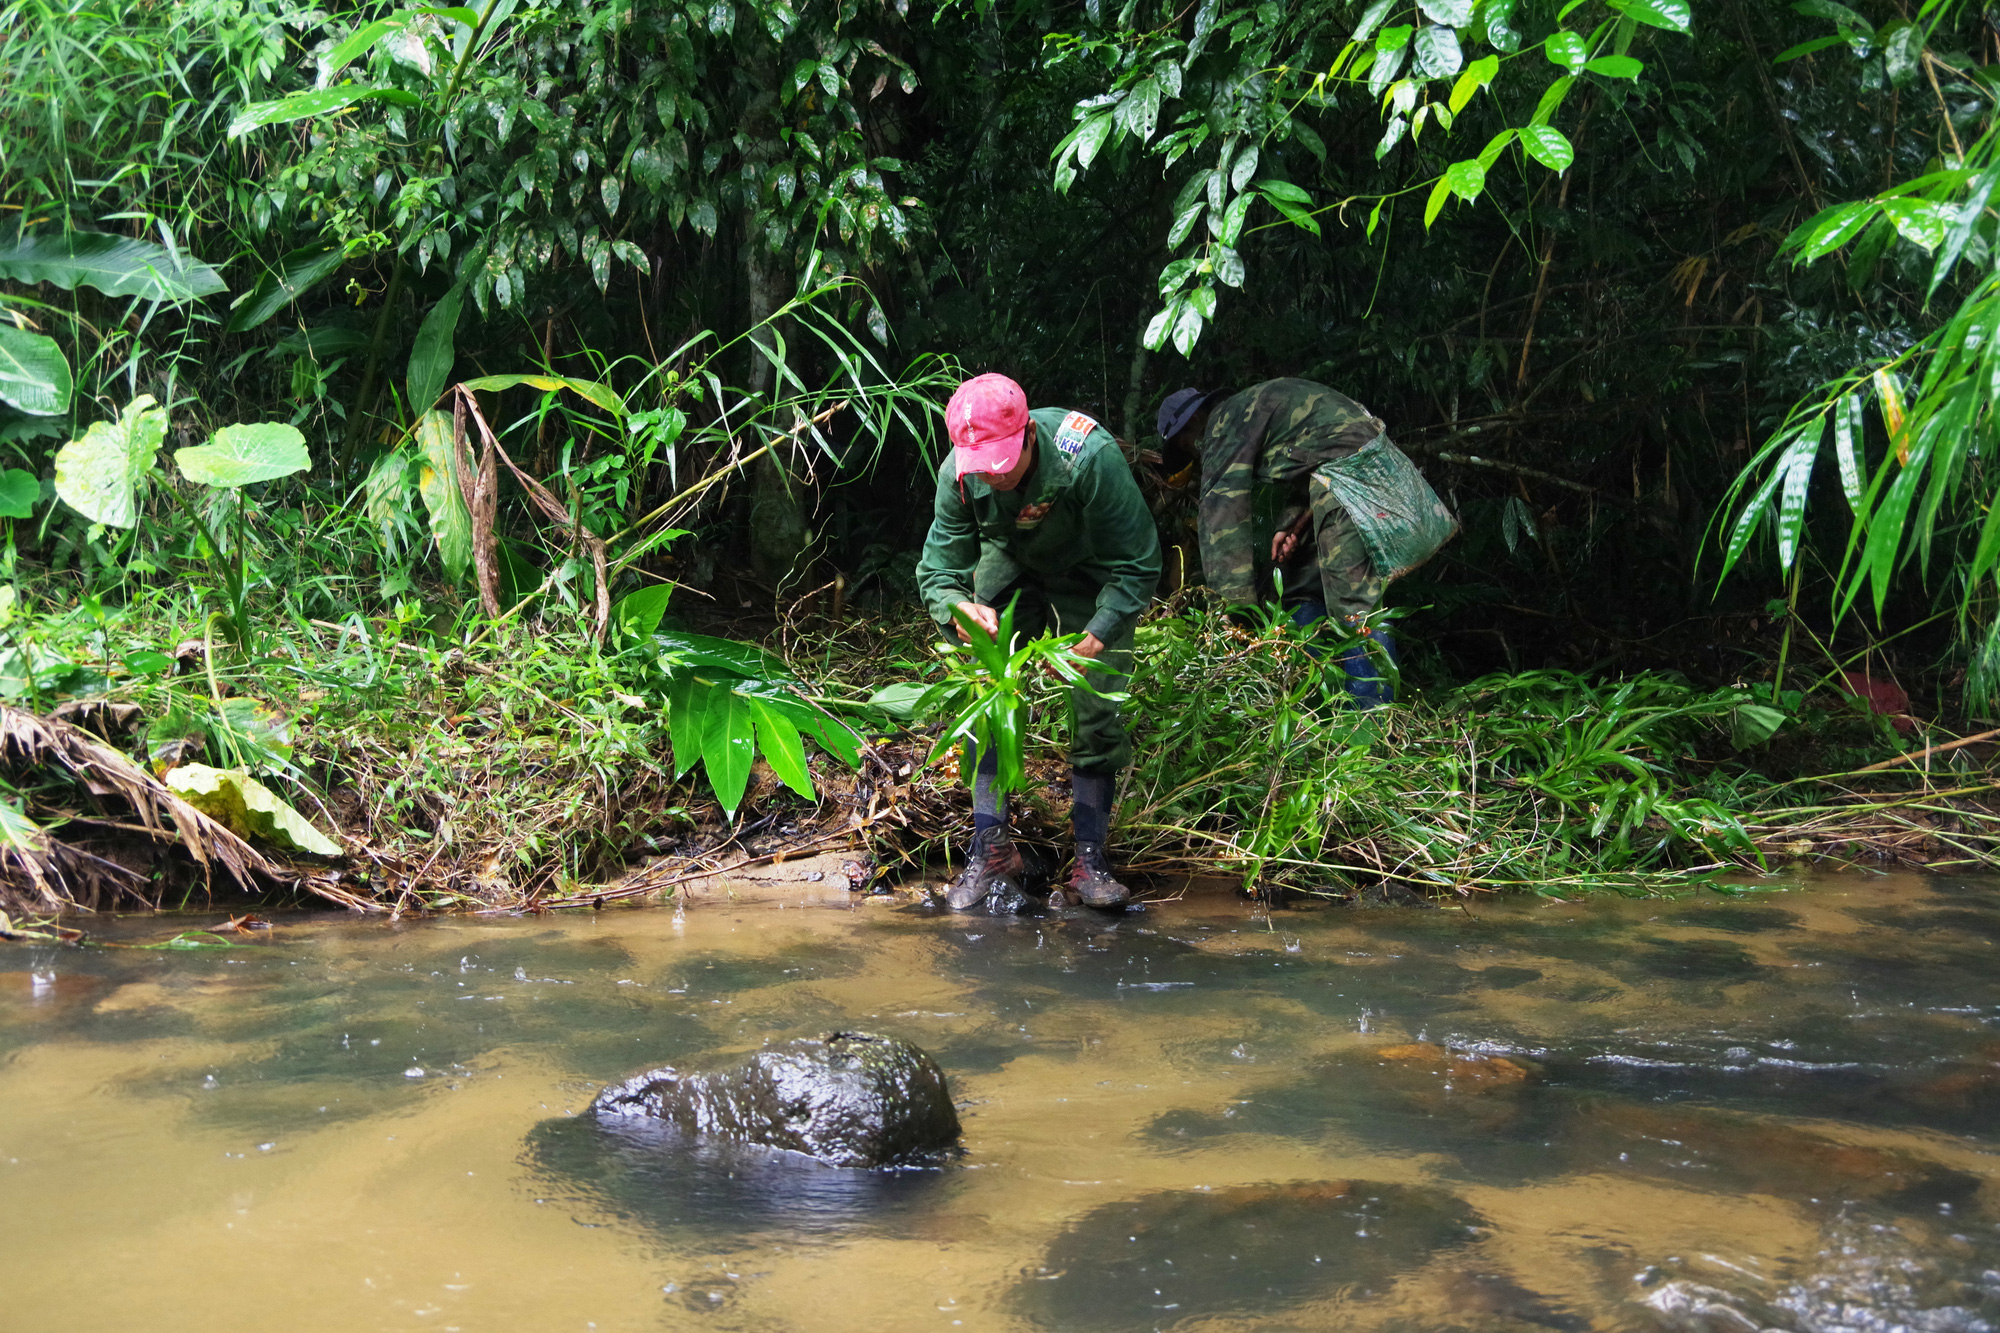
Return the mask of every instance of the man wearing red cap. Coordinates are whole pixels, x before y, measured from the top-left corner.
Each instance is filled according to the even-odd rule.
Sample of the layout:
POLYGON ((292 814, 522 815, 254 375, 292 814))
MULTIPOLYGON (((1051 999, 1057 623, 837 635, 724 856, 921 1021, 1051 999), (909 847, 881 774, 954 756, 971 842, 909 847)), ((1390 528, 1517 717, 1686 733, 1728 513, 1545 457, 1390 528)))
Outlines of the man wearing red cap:
MULTIPOLYGON (((1083 633, 1075 652, 1103 663, 1071 695, 1074 864, 1069 886, 1087 905, 1110 908, 1126 901, 1130 891, 1112 875, 1105 848, 1115 776, 1130 760, 1131 747, 1116 703, 1100 696, 1122 689, 1130 668, 1134 626, 1153 595, 1161 565, 1156 526, 1114 437, 1090 417, 1056 407, 1029 411, 1022 387, 1003 375, 984 373, 955 391, 945 414, 953 449, 938 470, 934 517, 916 573, 926 607, 947 633, 955 632, 954 608, 991 634, 998 629, 998 611, 1019 593, 1014 626, 1024 636, 1083 633)), ((992 789, 998 758, 990 753, 974 757, 974 832, 966 868, 947 893, 948 905, 961 911, 997 894, 1018 893, 1023 861, 1008 832, 1005 797, 992 789)))

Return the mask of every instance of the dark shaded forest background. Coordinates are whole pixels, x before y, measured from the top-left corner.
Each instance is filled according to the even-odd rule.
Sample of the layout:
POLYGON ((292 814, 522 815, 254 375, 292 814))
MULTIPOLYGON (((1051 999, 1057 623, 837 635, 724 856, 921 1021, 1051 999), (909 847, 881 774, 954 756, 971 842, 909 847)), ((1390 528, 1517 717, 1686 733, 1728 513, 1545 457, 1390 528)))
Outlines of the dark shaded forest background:
MULTIPOLYGON (((1934 715, 1956 704, 1992 600, 1962 574, 1991 486, 1923 518, 1945 557, 1898 560, 1893 596, 1833 623, 1837 575, 1852 528, 1829 455, 1818 463, 1795 584, 1762 532, 1720 582, 1728 490, 1796 404, 1829 383, 1907 352, 1981 279, 1960 269, 1929 294, 1935 237, 1883 215, 1843 251, 1806 265, 1780 243, 1820 210, 1945 171, 1962 198, 1987 130, 1993 31, 1974 7, 1696 0, 1693 6, 1448 0, 1419 5, 916 4, 563 0, 462 11, 241 0, 9 0, 0 23, 0 229, 7 239, 102 231, 147 240, 214 267, 228 293, 161 304, 30 282, 0 262, 11 311, 64 346, 78 385, 67 414, 0 418, 19 466, 47 477, 54 447, 143 391, 171 405, 181 444, 226 421, 293 420, 311 442, 314 485, 363 506, 362 483, 427 404, 406 401, 407 362, 442 304, 458 304, 451 376, 537 371, 619 384, 643 408, 713 424, 724 381, 757 402, 840 380, 835 344, 803 330, 823 317, 871 351, 889 377, 1004 371, 1036 402, 1084 409, 1142 448, 1166 392, 1296 374, 1330 383, 1371 406, 1463 517, 1462 537, 1395 591, 1419 671, 1461 680, 1493 669, 1678 670, 1708 684, 1769 677, 1789 594, 1804 624, 1845 654, 1929 620, 1869 658, 1934 715), (1259 161, 1208 189, 1213 205, 1258 187, 1198 340, 1145 348, 1190 187, 1224 142, 1257 146, 1259 161), (1506 62, 1457 112, 1378 152, 1397 93, 1360 78, 1316 79, 1388 22, 1458 35, 1410 96, 1442 103, 1456 73, 1488 50, 1506 62), (1425 216, 1434 178, 1531 113, 1566 69, 1537 45, 1571 29, 1644 70, 1579 68, 1552 118, 1575 157, 1560 173, 1514 144, 1495 155, 1478 194, 1425 216), (247 109, 318 87, 374 90, 324 115, 242 126, 247 109), (1065 137, 1107 108, 1117 124, 1059 190, 1065 137), (342 65, 341 43, 382 18, 402 24, 342 65), (832 278, 811 312, 738 336, 832 278)), ((687 615, 769 616, 836 577, 862 612, 907 602, 939 444, 933 421, 914 409, 881 432, 836 414, 820 448, 760 463, 649 568, 714 599, 678 598, 687 615)), ((519 388, 492 419, 515 458, 609 530, 667 496, 712 458, 636 457, 639 439, 581 421, 575 399, 519 388)), ((357 546, 324 611, 330 621, 440 583, 412 497, 403 540, 357 546)), ((17 534, 25 552, 87 580, 109 536, 47 513, 17 534)), ((1865 466, 1876 469, 1895 443, 1871 417, 1865 466)))

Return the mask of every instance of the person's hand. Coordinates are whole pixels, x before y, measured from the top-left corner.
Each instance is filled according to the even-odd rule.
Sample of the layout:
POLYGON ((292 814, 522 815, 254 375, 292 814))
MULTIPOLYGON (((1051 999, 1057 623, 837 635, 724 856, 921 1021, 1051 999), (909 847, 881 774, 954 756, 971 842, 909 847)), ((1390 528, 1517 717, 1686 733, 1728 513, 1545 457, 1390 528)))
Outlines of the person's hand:
POLYGON ((1092 633, 1086 631, 1079 642, 1073 646, 1071 651, 1077 656, 1092 659, 1097 658, 1104 650, 1106 645, 1092 633))
POLYGON ((1299 548, 1303 535, 1292 529, 1286 529, 1273 534, 1271 556, 1274 564, 1282 565, 1288 562, 1299 548))
MULTIPOLYGON (((966 601, 955 604, 956 610, 983 629, 991 637, 997 638, 999 624, 998 615, 994 608, 973 602, 966 601)), ((962 639, 970 641, 961 625, 959 632, 962 639)))

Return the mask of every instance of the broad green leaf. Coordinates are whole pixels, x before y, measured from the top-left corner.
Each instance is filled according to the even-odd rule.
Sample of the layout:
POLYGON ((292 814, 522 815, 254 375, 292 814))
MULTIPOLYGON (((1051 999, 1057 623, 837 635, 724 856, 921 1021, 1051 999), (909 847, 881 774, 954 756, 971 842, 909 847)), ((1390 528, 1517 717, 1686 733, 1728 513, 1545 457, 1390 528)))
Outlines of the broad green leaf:
POLYGON ((1111 112, 1102 112, 1087 118, 1074 134, 1075 155, 1078 166, 1087 169, 1109 136, 1114 124, 1111 112))
POLYGON ((1157 351, 1167 340, 1172 326, 1171 322, 1184 302, 1184 298, 1177 297, 1151 318, 1142 335, 1142 343, 1149 351, 1157 351))
POLYGON ((432 410, 419 419, 416 436, 420 456, 419 491, 430 517, 430 525, 446 575, 454 581, 462 579, 471 562, 472 525, 459 482, 452 417, 445 413, 432 410))
POLYGON ((1175 349, 1183 356, 1189 356, 1200 338, 1204 325, 1204 318, 1191 300, 1183 307, 1172 334, 1175 349))
POLYGON ((291 332, 278 341, 272 350, 277 353, 292 355, 306 355, 322 361, 369 347, 370 338, 359 330, 337 327, 312 327, 291 332))
POLYGON ((455 362, 455 331, 461 312, 464 289, 462 284, 453 287, 426 315, 418 330, 408 363, 407 386, 410 408, 415 411, 427 411, 434 405, 446 386, 455 362))
POLYGON ((288 763, 293 753, 290 728, 284 715, 262 700, 247 695, 234 695, 220 701, 216 707, 216 733, 228 751, 233 751, 240 765, 252 771, 277 771, 288 763))
POLYGON ((655 633, 666 610, 674 584, 660 583, 627 594, 612 605, 612 621, 621 634, 633 639, 644 639, 655 633))
POLYGON ((403 105, 416 105, 420 100, 415 95, 396 88, 351 84, 336 87, 295 93, 283 98, 250 104, 237 113, 228 126, 226 137, 232 140, 260 127, 291 122, 336 112, 366 100, 380 99, 403 105))
MULTIPOLYGON (((651 637, 662 667, 673 671, 683 667, 718 668, 729 675, 758 680, 791 680, 794 674, 783 659, 754 644, 676 630, 654 631, 651 637)), ((712 671, 701 671, 704 676, 714 675, 712 671)))
POLYGON ((807 726, 824 750, 850 768, 859 767, 863 738, 853 728, 839 719, 820 713, 807 726))
POLYGON ((393 555, 401 550, 403 533, 413 518, 407 503, 409 466, 412 458, 410 451, 399 449, 386 453, 377 459, 363 483, 363 510, 387 550, 393 555))
POLYGON ((265 274, 251 291, 238 299, 226 327, 227 332, 242 332, 259 326, 338 269, 345 259, 344 246, 307 246, 289 253, 279 261, 276 271, 265 274))
POLYGON ((157 407, 152 396, 142 394, 129 403, 117 422, 98 421, 90 426, 85 435, 61 447, 55 458, 55 489, 58 497, 91 521, 114 527, 132 527, 137 520, 136 488, 151 466, 167 427, 167 413, 157 407))
POLYGON ((1393 49, 1380 49, 1370 70, 1367 85, 1370 96, 1379 98, 1382 94, 1396 79, 1408 55, 1406 39, 1408 28, 1401 30, 1405 38, 1393 49))
POLYGON ((178 450, 174 455, 175 466, 190 480, 212 487, 231 488, 277 479, 311 467, 303 436, 295 427, 284 423, 232 424, 219 429, 207 444, 178 450))
POLYGON ((1157 79, 1149 77, 1138 82, 1114 111, 1114 121, 1118 127, 1143 142, 1150 141, 1155 130, 1163 90, 1157 79))
POLYGON ((0 518, 25 519, 32 516, 34 507, 41 497, 41 483, 34 473, 18 468, 10 468, 0 472, 0 518))
POLYGON ((1843 395, 1836 407, 1834 422, 1835 451, 1843 492, 1852 510, 1858 518, 1861 511, 1863 492, 1862 468, 1863 430, 1863 400, 1859 390, 1843 395))
POLYGON ((806 799, 817 799, 817 793, 811 779, 799 730, 793 723, 760 700, 749 699, 758 745, 773 772, 795 792, 806 799))
POLYGON ((1643 63, 1635 58, 1622 55, 1608 55, 1589 60, 1583 67, 1586 71, 1608 78, 1636 80, 1644 68, 1643 63))
POLYGON ((1920 26, 1899 20, 1884 27, 1880 34, 1879 48, 1883 58, 1885 71, 1893 85, 1900 87, 1914 82, 1920 73, 1924 44, 1924 33, 1920 26))
POLYGON ((1798 262, 1807 264, 1845 244, 1873 219, 1879 206, 1874 200, 1837 205, 1824 210, 1787 236, 1784 247, 1798 246, 1801 252, 1798 262))
POLYGON ((1266 178, 1252 182, 1254 187, 1273 200, 1282 200, 1302 204, 1309 204, 1313 198, 1308 191, 1291 182, 1266 178))
POLYGON ((692 672, 684 671, 669 677, 667 684, 667 714, 675 780, 684 776, 701 758, 702 717, 711 687, 695 678, 692 672))
POLYGON ((533 374, 501 374, 462 381, 464 387, 477 391, 497 391, 523 384, 544 391, 569 390, 606 411, 621 417, 626 414, 626 407, 621 397, 609 386, 603 383, 572 378, 533 374))
POLYGON ((1521 34, 1511 22, 1516 0, 1487 0, 1481 10, 1478 21, 1484 32, 1484 40, 1498 51, 1510 54, 1518 50, 1521 43, 1521 34))
POLYGON ((1574 31, 1562 30, 1551 35, 1545 42, 1545 51, 1549 60, 1560 66, 1573 75, 1589 58, 1588 49, 1582 39, 1574 31))
POLYGON ((1814 38, 1797 44, 1786 49, 1773 58, 1773 64, 1781 64, 1847 42, 1849 38, 1839 35, 1814 38))
POLYGON ((1389 27, 1382 30, 1376 39, 1375 46, 1378 53, 1405 50, 1415 29, 1414 25, 1403 24, 1389 27))
POLYGON ((1622 14, 1641 23, 1683 34, 1690 31, 1691 11, 1687 0, 1606 0, 1610 7, 1622 14))
POLYGON ((176 659, 163 653, 153 650, 141 650, 125 656, 122 661, 126 669, 134 675, 147 676, 163 674, 171 670, 176 665, 176 659))
POLYGON ((1492 138, 1477 159, 1484 168, 1490 171, 1493 165, 1505 148, 1515 140, 1521 132, 1511 128, 1502 130, 1492 138))
POLYGON ((1565 136, 1552 126, 1545 124, 1532 124, 1520 130, 1520 138, 1525 150, 1534 160, 1553 171, 1561 172, 1568 169, 1574 158, 1573 147, 1565 136))
POLYGON ((1392 117, 1387 123, 1384 133, 1374 152, 1375 159, 1379 161, 1387 155, 1407 133, 1410 124, 1405 117, 1398 115, 1392 117))
POLYGON ((751 701, 731 690, 716 690, 710 698, 702 753, 704 770, 715 796, 727 814, 732 817, 742 802, 755 753, 755 724, 751 701))
POLYGON ((1443 179, 1458 197, 1469 202, 1476 200, 1483 190, 1486 175, 1484 167, 1474 158, 1452 163, 1445 171, 1443 179))
POLYGON ((1285 200, 1266 196, 1273 207, 1294 224, 1316 236, 1321 235, 1321 226, 1311 213, 1297 204, 1285 200))
POLYGON ((1944 240, 1947 223, 1953 216, 1953 210, 1948 206, 1930 200, 1897 198, 1882 200, 1881 208, 1903 238, 1928 251, 1933 251, 1944 240))
POLYGON ((157 243, 103 233, 75 232, 66 235, 37 233, 0 245, 0 277, 28 284, 49 282, 67 291, 84 284, 109 294, 178 303, 225 291, 227 286, 213 268, 182 255, 176 256, 157 243))
POLYGON ((1354 42, 1366 42, 1375 31, 1401 0, 1374 0, 1363 13, 1352 37, 1354 42))
POLYGON ((32 415, 50 416, 65 413, 69 410, 73 389, 71 371, 59 345, 51 338, 17 328, 10 323, 0 323, 0 401, 32 415))
POLYGON ((1176 219, 1169 233, 1168 243, 1169 249, 1177 247, 1190 235, 1207 207, 1205 200, 1198 200, 1183 211, 1176 219))
POLYGON ((1499 65, 1498 57, 1490 55, 1473 62, 1461 75, 1452 89, 1448 103, 1449 109, 1454 116, 1460 113, 1480 88, 1489 84, 1497 72, 1499 65))
POLYGON ((882 687, 870 694, 869 704, 902 721, 917 721, 920 706, 934 688, 921 683, 905 682, 882 687))
POLYGON ((364 55, 389 34, 401 30, 407 21, 399 16, 374 21, 364 26, 336 45, 325 57, 321 67, 320 77, 322 81, 329 80, 354 61, 364 55))
POLYGON ((1449 27, 1432 25, 1422 28, 1415 36, 1413 74, 1426 79, 1444 79, 1458 74, 1463 65, 1463 57, 1456 31, 1449 27))
POLYGON ((1450 184, 1444 176, 1439 175, 1427 199, 1424 216, 1424 224, 1427 230, 1433 223, 1450 197, 1450 184))
POLYGON ((1419 10, 1434 23, 1451 27, 1463 27, 1471 22, 1475 5, 1473 0, 1419 0, 1419 10))
POLYGON ((165 784, 198 810, 242 836, 261 838, 291 850, 327 857, 341 856, 342 848, 317 830, 305 817, 241 769, 216 769, 202 764, 183 764, 167 772, 165 784))
POLYGON ((1565 75, 1556 79, 1544 93, 1530 121, 1531 124, 1546 124, 1557 111, 1576 80, 1573 75, 1565 75))

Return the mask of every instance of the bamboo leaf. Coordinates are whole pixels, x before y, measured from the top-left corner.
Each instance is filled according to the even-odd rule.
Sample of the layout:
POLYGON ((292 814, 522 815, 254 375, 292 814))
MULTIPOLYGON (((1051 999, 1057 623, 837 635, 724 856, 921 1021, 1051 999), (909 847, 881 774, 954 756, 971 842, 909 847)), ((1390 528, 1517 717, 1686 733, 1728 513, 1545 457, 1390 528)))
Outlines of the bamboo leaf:
POLYGON ((1893 371, 1885 368, 1876 370, 1872 377, 1878 404, 1892 447, 1900 463, 1907 465, 1909 458, 1909 446, 1905 431, 1907 416, 1900 380, 1893 371))
POLYGON ((1779 470, 1783 473, 1777 527, 1780 567, 1789 571, 1795 558, 1802 527, 1809 485, 1825 430, 1824 422, 1817 418, 1803 428, 1779 463, 1779 470))
POLYGON ((380 99, 407 106, 420 103, 415 95, 396 88, 365 85, 346 84, 336 87, 295 93, 283 98, 250 104, 242 109, 231 121, 226 133, 228 139, 234 140, 255 129, 333 113, 363 101, 380 99))
POLYGON ((1843 492, 1854 515, 1860 516, 1863 490, 1862 472, 1863 422, 1862 416, 1863 406, 1861 393, 1857 390, 1842 396, 1835 409, 1834 424, 1835 451, 1843 492))

